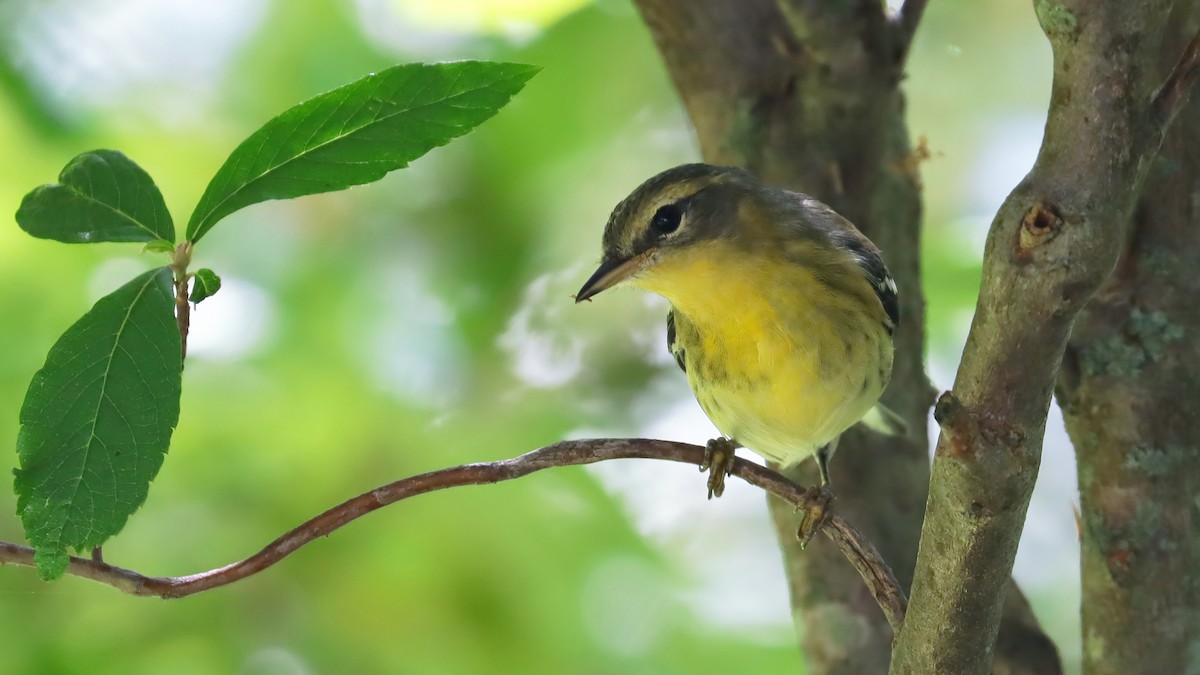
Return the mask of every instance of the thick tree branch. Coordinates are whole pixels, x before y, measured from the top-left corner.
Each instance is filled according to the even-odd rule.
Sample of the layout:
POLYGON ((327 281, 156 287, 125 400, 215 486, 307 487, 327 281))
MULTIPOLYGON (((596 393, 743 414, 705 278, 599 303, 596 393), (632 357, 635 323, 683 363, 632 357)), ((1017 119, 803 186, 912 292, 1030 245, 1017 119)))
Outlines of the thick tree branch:
POLYGON ((1080 310, 1113 269, 1126 238, 1126 223, 1145 173, 1162 140, 1161 129, 1146 108, 1156 88, 1158 46, 1170 4, 1167 0, 1131 3, 1126 0, 1040 0, 1035 3, 1040 22, 1053 47, 1056 68, 1042 151, 1031 173, 1008 197, 992 224, 985 252, 982 290, 953 392, 943 396, 934 412, 941 426, 908 617, 893 656, 891 673, 982 675, 990 670, 1002 605, 1039 464, 1047 408, 1072 323, 1080 310))
MULTIPOLYGON (((614 459, 631 458, 657 459, 700 465, 704 456, 704 448, 682 443, 645 439, 593 439, 560 442, 508 460, 461 465, 395 481, 341 503, 278 538, 256 554, 244 560, 207 572, 181 577, 150 577, 93 559, 72 557, 68 574, 101 582, 133 595, 179 598, 233 583, 268 568, 311 541, 327 535, 354 520, 387 505, 422 494, 455 487, 496 483, 519 478, 548 468, 587 464, 614 459)), ((906 610, 906 599, 889 567, 869 541, 835 512, 829 512, 821 529, 858 571, 889 622, 898 631, 906 610)), ((730 473, 799 509, 810 505, 812 493, 772 470, 738 457, 730 473)), ((0 564, 34 565, 32 548, 0 541, 0 564)))

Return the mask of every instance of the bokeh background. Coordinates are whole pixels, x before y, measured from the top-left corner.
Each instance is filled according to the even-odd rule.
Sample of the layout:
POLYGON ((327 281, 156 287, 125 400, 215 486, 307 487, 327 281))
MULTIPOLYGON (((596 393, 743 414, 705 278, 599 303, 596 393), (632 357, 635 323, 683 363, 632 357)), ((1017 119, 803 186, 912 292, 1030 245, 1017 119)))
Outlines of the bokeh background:
MULTIPOLYGON (((665 350, 663 301, 626 291, 575 307, 570 298, 598 260, 600 231, 612 206, 649 174, 698 157, 688 123, 645 28, 628 0, 3 0, 0 17, 0 213, 13 214, 24 192, 49 181, 74 154, 101 146, 120 149, 152 173, 178 222, 185 221, 210 176, 241 139, 289 105, 397 62, 470 58, 515 60, 545 67, 512 104, 478 130, 370 187, 248 208, 218 225, 197 250, 196 265, 216 269, 226 286, 195 313, 179 428, 147 504, 105 549, 108 561, 157 576, 195 573, 247 556, 288 528, 347 497, 403 476, 459 463, 508 457, 568 436, 649 435, 701 442, 714 434, 665 350)), ((173 602, 136 598, 73 577, 46 585, 24 568, 0 568, 0 659, 5 673, 616 673, 802 672, 780 564, 762 495, 736 480, 722 500, 709 503, 695 469, 630 461, 546 472, 519 481, 428 496, 372 514, 243 583, 173 602)), ((993 212, 1036 157, 1049 92, 1051 56, 1027 3, 932 1, 916 42, 907 84, 912 132, 927 139, 924 284, 929 310, 931 376, 940 388, 950 384, 973 308, 984 236, 993 212)), ((56 337, 99 297, 160 260, 134 245, 71 246, 29 238, 6 214, 0 227, 0 435, 13 449, 23 392, 56 337)), ((1055 412, 1016 573, 1073 670, 1079 656, 1073 456, 1055 412)), ((0 539, 24 541, 10 491, 0 489, 0 539)))

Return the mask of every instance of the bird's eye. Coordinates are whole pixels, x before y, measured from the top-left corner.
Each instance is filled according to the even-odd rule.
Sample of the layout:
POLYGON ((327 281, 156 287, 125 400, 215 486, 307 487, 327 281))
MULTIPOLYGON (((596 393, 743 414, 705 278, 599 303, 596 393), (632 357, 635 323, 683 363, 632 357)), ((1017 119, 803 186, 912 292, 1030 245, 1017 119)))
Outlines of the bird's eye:
POLYGON ((668 234, 675 231, 679 228, 682 216, 682 212, 678 206, 674 204, 668 204, 659 208, 653 217, 651 223, 651 227, 657 234, 668 234))

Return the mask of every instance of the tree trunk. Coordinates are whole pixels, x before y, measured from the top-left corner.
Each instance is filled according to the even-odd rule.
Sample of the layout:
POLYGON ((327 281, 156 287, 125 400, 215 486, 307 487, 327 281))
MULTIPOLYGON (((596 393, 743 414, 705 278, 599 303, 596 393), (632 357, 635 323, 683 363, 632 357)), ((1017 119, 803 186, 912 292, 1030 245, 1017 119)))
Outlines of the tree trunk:
MULTIPOLYGON (((901 14, 890 18, 879 1, 837 2, 750 0, 637 0, 692 121, 706 162, 747 167, 767 182, 810 193, 844 214, 880 246, 900 289, 902 321, 896 335, 896 366, 884 401, 907 421, 911 432, 904 439, 888 438, 854 428, 842 438, 832 469, 837 510, 875 543, 905 588, 911 583, 929 476, 925 419, 934 394, 923 371, 924 305, 919 279, 920 201, 917 165, 906 128, 901 83, 906 53, 925 2, 910 0, 901 14)), ((810 674, 886 673, 891 655, 892 631, 855 572, 833 547, 820 542, 801 552, 795 542, 797 519, 790 507, 773 501, 771 507, 784 555, 793 606, 810 674)), ((1056 650, 1041 632, 1018 591, 1014 592, 1005 652, 1011 673, 1060 673, 1056 650)), ((816 483, 815 467, 806 462, 794 478, 807 485, 816 483)))
MULTIPOLYGON (((1195 444, 1200 435, 1200 340, 1200 316, 1195 307, 1200 294, 1200 238, 1195 230, 1200 221, 1200 106, 1194 101, 1184 109, 1150 171, 1114 274, 1075 323, 1059 382, 1058 395, 1077 454, 1081 510, 1084 670, 1090 674, 1174 673, 1200 675, 1200 509, 1200 453, 1195 444)), ((1180 5, 1171 20, 1157 64, 1164 73, 1200 25, 1200 9, 1180 5)))

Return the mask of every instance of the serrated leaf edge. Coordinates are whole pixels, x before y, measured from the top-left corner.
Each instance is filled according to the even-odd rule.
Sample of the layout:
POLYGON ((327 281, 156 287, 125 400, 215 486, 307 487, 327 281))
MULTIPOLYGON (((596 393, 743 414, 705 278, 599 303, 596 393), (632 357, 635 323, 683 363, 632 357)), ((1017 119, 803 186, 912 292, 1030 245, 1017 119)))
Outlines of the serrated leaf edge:
MULTIPOLYGON (((102 381, 99 397, 82 463, 85 467, 94 445, 96 427, 99 417, 99 409, 106 397, 107 385, 113 359, 134 309, 146 292, 156 281, 161 273, 170 267, 161 267, 148 276, 146 281, 129 304, 113 339, 113 347, 110 351, 102 381)), ((82 473, 75 481, 75 486, 70 499, 66 503, 73 503, 78 494, 78 490, 82 482, 82 473)), ((68 545, 63 544, 61 540, 62 528, 60 527, 56 538, 58 547, 55 552, 65 552, 68 545)), ((89 544, 98 545, 103 542, 92 542, 86 541, 80 545, 85 547, 89 544)), ((93 527, 89 534, 97 534, 93 527)), ((35 548, 41 549, 44 547, 38 547, 35 543, 35 548)))
MULTIPOLYGON (((217 221, 208 222, 212 214, 218 212, 222 206, 235 196, 264 177, 297 160, 305 157, 328 145, 342 140, 369 126, 379 123, 397 115, 406 114, 435 105, 439 105, 463 96, 493 87, 498 84, 517 79, 527 81, 540 70, 539 66, 511 63, 504 64, 514 66, 527 66, 523 72, 515 72, 506 77, 497 79, 485 85, 463 91, 452 96, 429 103, 405 108, 394 112, 386 117, 375 118, 365 125, 358 127, 306 149, 301 153, 291 156, 279 163, 273 165, 246 181, 215 204, 203 216, 195 221, 195 228, 190 222, 187 228, 188 238, 193 241, 198 241, 217 221)), ((264 128, 288 112, 313 100, 357 83, 360 79, 301 102, 282 112, 262 125, 245 140, 252 138, 264 128)), ((225 168, 224 163, 218 170, 218 174, 225 168)), ((241 148, 240 143, 230 156, 241 148)), ((480 63, 505 63, 484 61, 480 63)), ((433 147, 440 147, 443 143, 433 147)))

